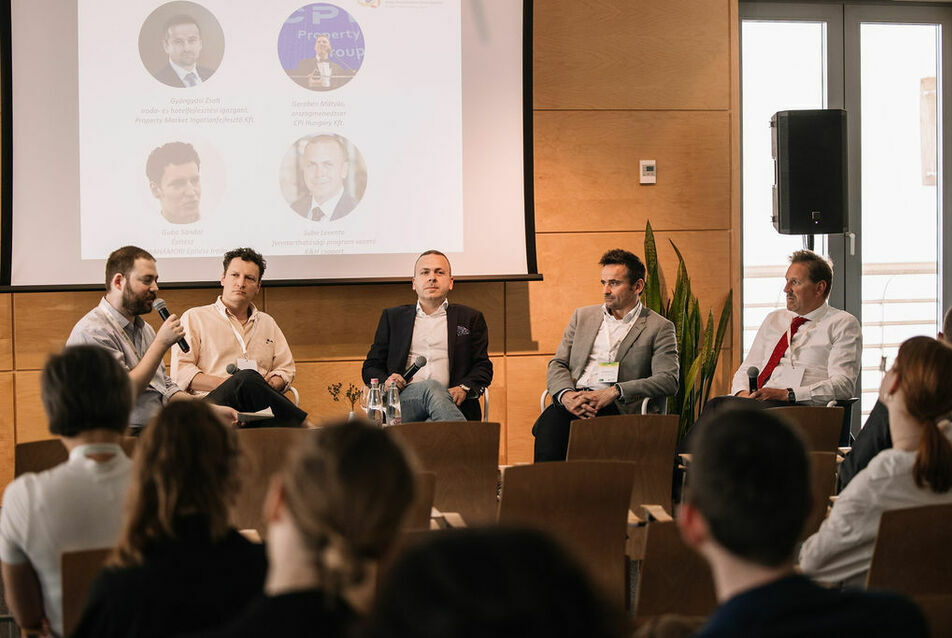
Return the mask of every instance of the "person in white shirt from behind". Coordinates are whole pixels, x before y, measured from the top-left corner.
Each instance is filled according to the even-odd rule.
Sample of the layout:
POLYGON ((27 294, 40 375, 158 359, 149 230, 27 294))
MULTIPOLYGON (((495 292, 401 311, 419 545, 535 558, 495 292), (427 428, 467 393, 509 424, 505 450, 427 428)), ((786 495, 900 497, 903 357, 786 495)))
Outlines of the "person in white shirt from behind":
POLYGON ((119 444, 129 419, 132 405, 132 385, 128 373, 105 349, 90 345, 67 347, 61 354, 51 356, 44 368, 41 380, 41 394, 51 433, 59 437, 69 453, 68 461, 40 473, 27 473, 14 480, 6 489, 0 514, 0 557, 7 604, 19 627, 42 628, 44 634, 62 635, 61 557, 63 552, 114 546, 118 536, 132 463, 119 444))
POLYGON ((882 513, 890 510, 927 505, 952 503, 952 425, 946 418, 952 411, 952 346, 929 337, 912 337, 902 344, 892 367, 883 378, 879 394, 889 413, 889 425, 893 446, 875 456, 866 468, 858 473, 840 494, 829 515, 818 531, 804 542, 799 555, 800 566, 804 574, 820 581, 863 586, 870 563, 882 513))

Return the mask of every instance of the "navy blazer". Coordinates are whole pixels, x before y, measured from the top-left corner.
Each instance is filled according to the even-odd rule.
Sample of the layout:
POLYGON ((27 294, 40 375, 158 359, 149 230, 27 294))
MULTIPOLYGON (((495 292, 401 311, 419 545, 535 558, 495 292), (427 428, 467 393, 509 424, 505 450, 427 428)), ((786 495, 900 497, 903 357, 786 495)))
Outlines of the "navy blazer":
MULTIPOLYGON (((470 398, 459 407, 466 417, 479 419, 479 406, 476 399, 492 381, 492 364, 488 356, 488 328, 482 313, 466 306, 450 303, 447 308, 447 339, 450 386, 465 385, 471 388, 470 398)), ((373 342, 362 367, 362 380, 369 385, 371 378, 378 378, 381 383, 393 373, 403 374, 407 366, 416 312, 416 303, 384 309, 373 342)))

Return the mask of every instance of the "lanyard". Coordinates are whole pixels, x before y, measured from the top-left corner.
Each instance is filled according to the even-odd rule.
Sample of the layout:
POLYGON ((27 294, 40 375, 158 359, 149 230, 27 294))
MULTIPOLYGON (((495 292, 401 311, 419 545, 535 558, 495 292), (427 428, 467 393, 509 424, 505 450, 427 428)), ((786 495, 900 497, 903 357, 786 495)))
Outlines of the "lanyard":
MULTIPOLYGON (((120 336, 131 349, 135 356, 135 361, 129 368, 135 368, 139 363, 143 354, 129 336, 125 329, 121 326, 112 314, 98 305, 97 309, 100 313, 114 329, 118 332, 120 336)), ((163 384, 159 384, 156 379, 159 375, 159 369, 157 368, 149 385, 151 387, 160 393, 164 393, 163 384)))
MULTIPOLYGON (((216 304, 216 309, 220 315, 225 321, 231 329, 234 336, 241 350, 243 358, 247 359, 248 356, 246 344, 241 334, 237 329, 232 321, 228 318, 226 310, 216 304)), ((257 319, 255 318, 251 333, 249 337, 249 344, 253 339, 257 329, 257 319)))

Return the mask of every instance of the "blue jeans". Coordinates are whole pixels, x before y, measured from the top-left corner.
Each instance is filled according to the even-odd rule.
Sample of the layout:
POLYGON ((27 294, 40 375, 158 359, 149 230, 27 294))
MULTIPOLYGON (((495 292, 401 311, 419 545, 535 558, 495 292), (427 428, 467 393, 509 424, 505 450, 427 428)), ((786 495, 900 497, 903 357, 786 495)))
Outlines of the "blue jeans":
POLYGON ((431 421, 466 421, 465 417, 453 401, 446 388, 437 381, 430 379, 408 384, 400 394, 401 414, 402 422, 431 421))

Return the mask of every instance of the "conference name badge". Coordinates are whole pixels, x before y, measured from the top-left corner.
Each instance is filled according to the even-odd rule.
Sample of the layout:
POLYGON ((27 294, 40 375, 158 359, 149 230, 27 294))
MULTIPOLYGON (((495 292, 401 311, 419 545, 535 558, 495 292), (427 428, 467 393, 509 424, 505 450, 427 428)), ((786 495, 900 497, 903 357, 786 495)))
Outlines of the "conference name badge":
POLYGON ((597 382, 610 384, 618 382, 619 366, 619 362, 598 362, 597 374, 596 378, 597 382))
POLYGON ((257 361, 253 359, 239 358, 237 360, 237 368, 240 370, 257 370, 258 368, 257 361))

